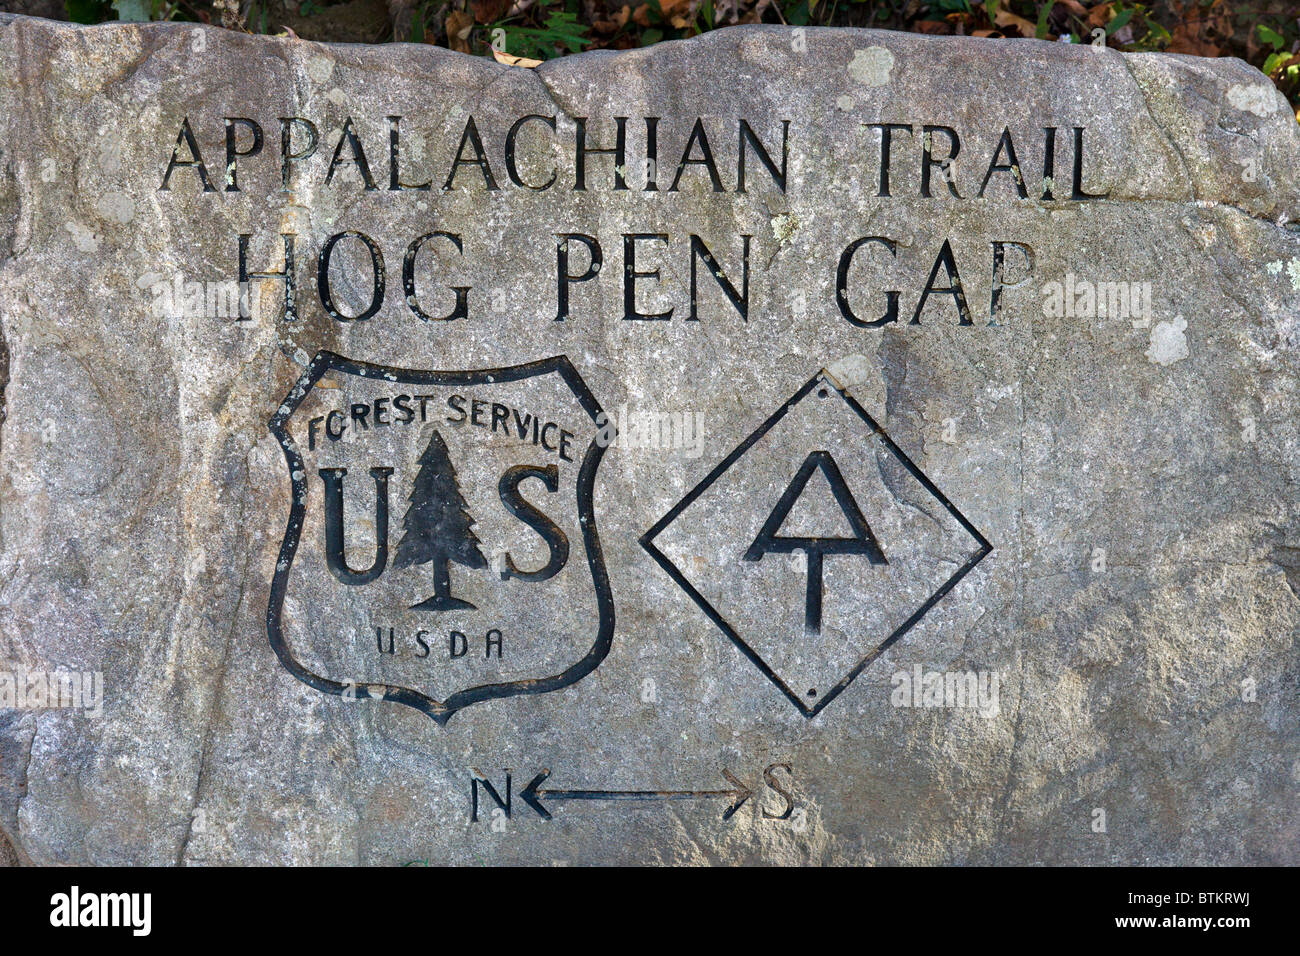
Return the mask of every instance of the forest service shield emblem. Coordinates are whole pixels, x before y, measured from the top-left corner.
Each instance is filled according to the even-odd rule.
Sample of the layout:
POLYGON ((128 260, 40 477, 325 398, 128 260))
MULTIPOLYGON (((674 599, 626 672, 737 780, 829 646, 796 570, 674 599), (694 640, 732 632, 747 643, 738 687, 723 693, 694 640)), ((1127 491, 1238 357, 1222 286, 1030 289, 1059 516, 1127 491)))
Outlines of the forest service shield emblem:
POLYGON ((359 700, 387 700, 415 707, 442 724, 461 708, 490 699, 557 690, 580 680, 606 657, 612 640, 614 612, 591 500, 596 472, 608 442, 604 414, 574 367, 563 355, 514 367, 447 372, 410 370, 356 362, 323 350, 317 354, 269 423, 285 454, 291 489, 290 516, 274 575, 267 619, 269 641, 286 669, 319 691, 359 700))

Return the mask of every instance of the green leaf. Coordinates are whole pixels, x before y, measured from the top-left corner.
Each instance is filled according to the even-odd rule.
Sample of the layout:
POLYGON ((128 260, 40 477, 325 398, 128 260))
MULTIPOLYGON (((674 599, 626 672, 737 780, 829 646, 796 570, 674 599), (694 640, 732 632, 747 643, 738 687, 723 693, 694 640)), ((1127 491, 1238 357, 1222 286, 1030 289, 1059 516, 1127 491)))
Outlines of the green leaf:
POLYGON ((1048 33, 1048 18, 1055 4, 1055 0, 1049 0, 1042 9, 1039 14, 1036 26, 1035 35, 1037 39, 1045 39, 1048 33))
POLYGON ((1162 25, 1148 16, 1144 16, 1144 22, 1150 34, 1157 39, 1169 43, 1172 39, 1170 32, 1162 25))
POLYGON ((1128 24, 1132 17, 1134 12, 1134 8, 1129 8, 1124 10, 1111 20, 1106 27, 1106 35, 1110 36, 1123 27, 1128 24))
POLYGON ((587 27, 578 24, 576 14, 566 12, 552 14, 547 17, 545 28, 554 44, 566 46, 571 53, 581 52, 587 41, 585 34, 587 27))
POLYGON ((663 31, 656 29, 647 29, 643 31, 641 38, 642 42, 642 46, 649 46, 660 41, 663 37, 663 31))
POLYGON ((542 28, 512 27, 501 21, 493 26, 504 29, 507 39, 506 48, 516 55, 536 59, 544 59, 556 56, 558 47, 563 47, 572 53, 581 52, 588 42, 586 35, 587 27, 578 23, 576 14, 569 12, 559 12, 549 14, 542 28))
POLYGON ((113 0, 112 7, 118 14, 118 20, 124 22, 148 22, 151 18, 151 0, 113 0))
POLYGON ((1262 41, 1269 44, 1275 50, 1279 50, 1286 46, 1286 40, 1282 35, 1263 24, 1257 24, 1257 31, 1262 41))
POLYGON ((101 0, 65 0, 65 10, 69 21, 82 24, 96 24, 102 22, 105 18, 108 8, 107 4, 101 0))

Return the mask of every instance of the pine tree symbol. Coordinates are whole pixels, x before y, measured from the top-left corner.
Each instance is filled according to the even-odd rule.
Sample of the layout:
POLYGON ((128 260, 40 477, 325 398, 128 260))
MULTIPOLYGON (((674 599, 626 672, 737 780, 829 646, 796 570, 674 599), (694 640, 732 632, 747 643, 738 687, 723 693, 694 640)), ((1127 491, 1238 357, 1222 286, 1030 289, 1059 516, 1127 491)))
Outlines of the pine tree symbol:
POLYGON ((435 430, 418 461, 419 466, 403 521, 404 534, 398 545, 393 564, 394 570, 432 562, 434 571, 434 595, 412 606, 411 610, 432 610, 475 609, 475 604, 451 596, 449 562, 453 560, 468 568, 487 568, 487 561, 479 549, 480 541, 471 529, 476 520, 470 514, 457 482, 455 469, 442 436, 435 430))

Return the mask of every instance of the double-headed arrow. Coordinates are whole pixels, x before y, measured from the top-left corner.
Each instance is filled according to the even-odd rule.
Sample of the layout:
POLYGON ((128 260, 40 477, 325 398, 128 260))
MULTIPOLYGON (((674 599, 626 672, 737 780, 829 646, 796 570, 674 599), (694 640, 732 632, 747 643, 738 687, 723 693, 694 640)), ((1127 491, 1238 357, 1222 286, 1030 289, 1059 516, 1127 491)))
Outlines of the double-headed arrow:
POLYGON ((721 772, 733 788, 724 790, 693 790, 671 791, 637 790, 584 790, 540 789, 540 785, 550 776, 550 769, 543 769, 520 793, 520 797, 543 818, 551 820, 552 814, 542 805, 541 798, 553 801, 563 800, 658 801, 706 799, 725 797, 732 801, 721 817, 725 820, 729 819, 752 795, 752 791, 726 769, 721 772))

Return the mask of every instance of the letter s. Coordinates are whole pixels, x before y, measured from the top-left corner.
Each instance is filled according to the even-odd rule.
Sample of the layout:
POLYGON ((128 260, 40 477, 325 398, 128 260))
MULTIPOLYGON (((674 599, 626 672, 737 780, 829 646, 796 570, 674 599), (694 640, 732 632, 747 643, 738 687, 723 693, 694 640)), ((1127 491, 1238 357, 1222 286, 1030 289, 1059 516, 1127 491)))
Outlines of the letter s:
POLYGON ((767 766, 763 773, 764 779, 769 788, 780 795, 785 800, 786 806, 782 814, 772 814, 763 808, 763 817, 767 819, 775 819, 784 820, 790 818, 795 808, 793 797, 790 792, 783 787, 773 774, 776 769, 784 770, 793 779, 793 773, 789 764, 780 763, 767 766))
POLYGON ((514 466, 506 470, 499 481, 499 492, 502 502, 510 513, 531 527, 543 538, 549 549, 549 559, 545 566, 535 571, 520 571, 508 553, 504 557, 504 569, 501 574, 503 580, 516 577, 529 581, 543 581, 557 574, 566 564, 569 553, 568 538, 556 523, 523 498, 518 489, 519 484, 528 477, 542 480, 551 494, 559 490, 558 465, 551 464, 544 467, 522 465, 514 466))

